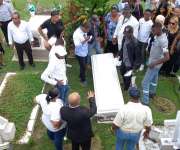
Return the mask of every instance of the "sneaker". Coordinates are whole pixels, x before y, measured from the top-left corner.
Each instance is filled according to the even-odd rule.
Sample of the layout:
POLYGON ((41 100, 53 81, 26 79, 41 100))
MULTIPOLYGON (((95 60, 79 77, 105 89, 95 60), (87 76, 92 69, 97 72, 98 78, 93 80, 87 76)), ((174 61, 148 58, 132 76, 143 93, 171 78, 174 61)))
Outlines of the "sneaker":
POLYGON ((20 70, 24 70, 25 66, 20 66, 20 70))
POLYGON ((87 81, 81 81, 81 85, 84 87, 88 86, 87 85, 87 81))
POLYGON ((144 65, 142 63, 139 69, 139 71, 143 71, 144 69, 144 65))
POLYGON ((154 99, 156 95, 157 94, 149 94, 149 97, 152 99, 154 99))
POLYGON ((71 68, 72 68, 72 65, 70 64, 66 64, 66 67, 71 68))

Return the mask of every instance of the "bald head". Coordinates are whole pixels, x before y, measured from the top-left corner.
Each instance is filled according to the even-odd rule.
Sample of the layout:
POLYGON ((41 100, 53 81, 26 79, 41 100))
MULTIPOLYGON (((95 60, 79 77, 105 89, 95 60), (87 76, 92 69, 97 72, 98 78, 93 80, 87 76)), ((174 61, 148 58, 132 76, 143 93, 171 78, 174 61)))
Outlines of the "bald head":
POLYGON ((80 104, 80 97, 79 93, 75 92, 71 93, 68 97, 68 101, 70 105, 74 107, 80 104))

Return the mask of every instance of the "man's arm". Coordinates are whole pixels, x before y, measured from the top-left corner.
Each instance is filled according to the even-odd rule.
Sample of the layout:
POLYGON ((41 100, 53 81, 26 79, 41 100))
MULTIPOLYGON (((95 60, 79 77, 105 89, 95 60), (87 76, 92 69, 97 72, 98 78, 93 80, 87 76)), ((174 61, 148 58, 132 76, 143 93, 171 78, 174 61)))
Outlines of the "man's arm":
POLYGON ((27 22, 26 28, 27 34, 28 32, 29 41, 32 42, 34 41, 33 35, 27 22))
POLYGON ((89 101, 89 108, 88 117, 91 117, 96 114, 97 110, 96 104, 95 101, 95 96, 94 92, 90 91, 88 93, 88 97, 87 97, 89 101))
POLYGON ((10 24, 8 24, 8 39, 10 47, 13 48, 13 40, 12 33, 10 28, 10 24))
POLYGON ((44 35, 43 29, 46 28, 46 20, 38 29, 39 34, 43 37, 43 39, 47 41, 48 39, 47 35, 45 33, 44 35))
POLYGON ((153 68, 158 65, 161 64, 162 64, 170 59, 169 52, 165 52, 167 53, 164 53, 164 57, 148 65, 149 68, 153 68))
POLYGON ((140 49, 137 42, 136 44, 135 42, 135 50, 134 51, 135 59, 133 63, 133 69, 135 70, 139 68, 140 64, 141 64, 140 59, 141 54, 140 49))

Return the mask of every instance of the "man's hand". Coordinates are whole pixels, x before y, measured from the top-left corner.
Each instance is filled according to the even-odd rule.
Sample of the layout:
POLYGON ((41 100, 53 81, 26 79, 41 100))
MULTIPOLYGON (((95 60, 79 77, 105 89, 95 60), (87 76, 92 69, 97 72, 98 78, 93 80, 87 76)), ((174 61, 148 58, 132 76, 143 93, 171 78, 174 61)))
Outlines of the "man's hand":
POLYGON ((50 50, 51 49, 51 45, 49 44, 47 40, 44 40, 44 47, 48 50, 50 50))
POLYGON ((112 41, 112 42, 114 45, 117 44, 117 38, 113 38, 112 41))
POLYGON ((151 69, 155 67, 155 64, 153 63, 146 65, 151 69))
POLYGON ((12 45, 9 45, 11 49, 14 49, 14 44, 10 44, 12 45))
POLYGON ((148 138, 149 137, 149 133, 150 132, 146 131, 143 133, 144 139, 143 137, 144 140, 148 138))
POLYGON ((87 95, 88 100, 89 99, 95 97, 95 93, 93 91, 89 91, 87 95))
POLYGON ((31 41, 31 46, 34 47, 34 41, 31 41))
POLYGON ((60 85, 64 85, 64 84, 63 80, 58 80, 57 83, 57 85, 62 86, 60 85))
POLYGON ((170 50, 170 55, 173 55, 174 54, 174 50, 170 50))

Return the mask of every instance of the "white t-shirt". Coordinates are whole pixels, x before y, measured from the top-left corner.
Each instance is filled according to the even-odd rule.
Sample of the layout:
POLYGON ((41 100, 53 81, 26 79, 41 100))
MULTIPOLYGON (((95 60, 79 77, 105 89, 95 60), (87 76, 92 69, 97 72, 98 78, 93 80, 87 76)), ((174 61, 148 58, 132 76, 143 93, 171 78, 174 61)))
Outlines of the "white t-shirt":
POLYGON ((139 21, 139 26, 138 39, 139 41, 144 43, 148 43, 149 36, 151 32, 151 29, 153 24, 152 20, 147 21, 146 22, 144 18, 141 18, 139 21))
POLYGON ((59 99, 58 99, 54 102, 50 102, 49 104, 47 103, 46 98, 47 94, 41 94, 37 96, 36 97, 36 102, 41 105, 42 111, 42 121, 46 128, 51 131, 54 132, 56 132, 66 127, 66 122, 65 122, 61 125, 59 129, 54 128, 52 122, 50 121, 59 121, 61 120, 60 111, 61 107, 63 106, 63 102, 59 99))
POLYGON ((123 106, 118 113, 115 118, 113 122, 114 124, 120 128, 121 128, 121 130, 129 132, 136 133, 140 132, 144 127, 145 126, 151 126, 153 122, 152 118, 152 114, 151 109, 147 106, 143 105, 140 103, 129 102, 123 106))

